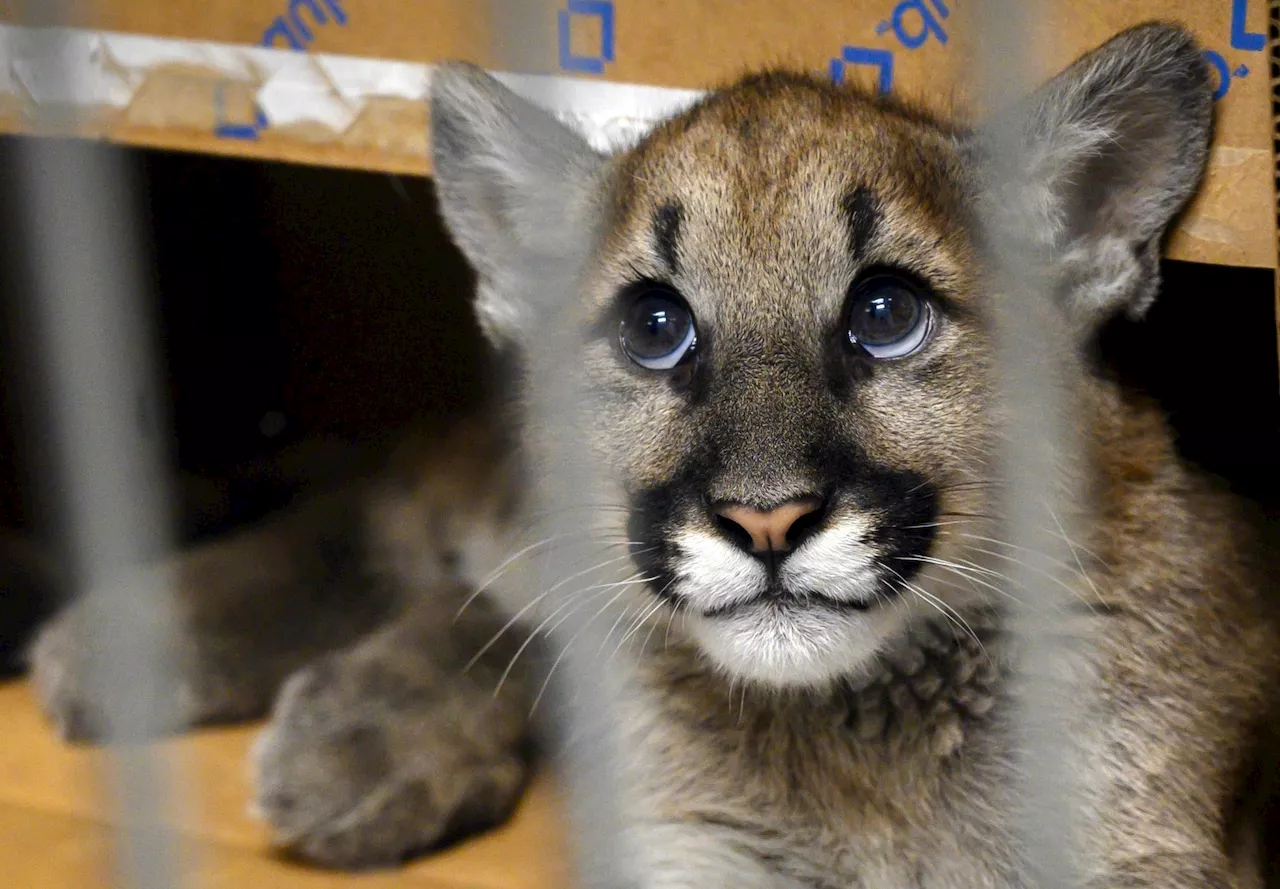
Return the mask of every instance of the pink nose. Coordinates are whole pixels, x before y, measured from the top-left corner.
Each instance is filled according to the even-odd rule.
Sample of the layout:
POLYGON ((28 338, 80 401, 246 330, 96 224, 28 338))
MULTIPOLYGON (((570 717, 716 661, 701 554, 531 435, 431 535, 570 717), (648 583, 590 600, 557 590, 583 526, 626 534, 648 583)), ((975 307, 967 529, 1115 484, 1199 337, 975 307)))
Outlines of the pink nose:
POLYGON ((762 510, 739 504, 724 504, 712 508, 721 521, 737 527, 750 538, 751 550, 758 553, 787 551, 792 544, 788 536, 798 520, 817 511, 823 505, 817 497, 807 497, 790 501, 770 510, 762 510))

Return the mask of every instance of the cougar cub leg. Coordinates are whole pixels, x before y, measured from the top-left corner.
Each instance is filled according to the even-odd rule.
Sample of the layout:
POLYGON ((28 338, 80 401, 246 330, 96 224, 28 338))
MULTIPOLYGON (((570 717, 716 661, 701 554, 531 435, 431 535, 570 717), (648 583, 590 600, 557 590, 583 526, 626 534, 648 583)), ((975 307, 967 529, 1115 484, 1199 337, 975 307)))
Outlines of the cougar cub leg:
MULTIPOLYGON (((175 629, 166 641, 174 673, 164 705, 170 731, 203 723, 249 718, 264 714, 284 678, 318 655, 350 643, 385 620, 396 608, 397 589, 370 569, 362 490, 354 487, 298 506, 234 535, 175 554, 166 564, 144 570, 165 573, 174 597, 175 629)), ((61 734, 69 740, 92 740, 100 734, 101 720, 90 694, 84 640, 91 638, 93 608, 87 597, 113 595, 116 607, 134 610, 142 627, 154 621, 146 602, 119 587, 92 591, 69 605, 40 631, 30 653, 32 677, 40 702, 61 734)))
POLYGON ((527 777, 533 652, 523 651, 508 675, 502 678, 525 636, 519 629, 509 630, 468 669, 468 664, 502 628, 502 622, 486 601, 479 598, 453 619, 468 590, 450 584, 434 590, 405 614, 349 649, 328 656, 288 678, 275 705, 269 728, 259 737, 253 757, 256 778, 255 807, 280 844, 301 857, 330 867, 361 868, 394 864, 414 853, 504 820, 518 801, 527 777))

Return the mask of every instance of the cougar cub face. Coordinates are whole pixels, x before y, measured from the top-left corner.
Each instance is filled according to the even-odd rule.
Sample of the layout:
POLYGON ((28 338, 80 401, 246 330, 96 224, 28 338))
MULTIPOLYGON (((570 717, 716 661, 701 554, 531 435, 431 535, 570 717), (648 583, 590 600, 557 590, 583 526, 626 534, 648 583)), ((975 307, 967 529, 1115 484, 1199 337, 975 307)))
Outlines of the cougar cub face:
POLYGON ((583 322, 582 354, 550 356, 554 368, 582 368, 601 400, 591 428, 624 495, 629 538, 650 596, 676 610, 708 655, 733 675, 781 685, 818 683, 859 669, 923 608, 945 612, 991 589, 982 568, 997 510, 989 459, 997 420, 991 397, 991 312, 996 295, 987 283, 978 218, 1026 242, 1053 303, 1036 310, 1063 330, 1052 338, 1070 355, 1107 316, 1145 309, 1156 289, 1160 236, 1200 182, 1211 128, 1211 84, 1199 48, 1184 30, 1156 23, 1132 28, 1079 60, 989 127, 964 132, 894 104, 799 75, 757 75, 722 90, 660 127, 636 147, 611 158, 474 68, 450 65, 438 72, 432 93, 433 146, 441 204, 453 234, 479 272, 478 312, 491 337, 534 356, 546 325, 583 322), (993 188, 980 188, 991 133, 1020 152, 1016 172, 993 188))
POLYGON ((590 375, 606 392, 605 438, 629 499, 629 532, 654 594, 687 613, 686 623, 709 654, 735 674, 780 683, 810 683, 859 667, 924 599, 955 597, 925 569, 964 558, 962 536, 937 534, 949 518, 987 514, 984 455, 987 449, 987 345, 976 259, 968 230, 970 201, 965 169, 950 132, 813 80, 775 75, 750 79, 662 128, 614 167, 600 260, 587 279, 595 334, 588 346, 590 375))

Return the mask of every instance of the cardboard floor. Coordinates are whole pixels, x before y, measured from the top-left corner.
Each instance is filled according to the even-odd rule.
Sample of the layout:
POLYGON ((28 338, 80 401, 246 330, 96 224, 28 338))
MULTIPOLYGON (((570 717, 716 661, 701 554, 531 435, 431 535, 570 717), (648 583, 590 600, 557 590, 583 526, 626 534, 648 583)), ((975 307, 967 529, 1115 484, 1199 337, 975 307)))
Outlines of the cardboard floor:
MULTIPOLYGON (((321 871, 283 860, 271 850, 264 827, 248 815, 248 750, 256 730, 251 726, 205 730, 163 745, 162 750, 183 783, 185 801, 173 818, 181 838, 186 876, 181 889, 501 889, 563 889, 567 884, 559 806, 553 789, 545 778, 537 779, 512 822, 498 830, 394 871, 355 875, 321 871)), ((7 889, 96 889, 109 886, 111 810, 100 791, 101 752, 67 746, 57 740, 44 722, 27 687, 21 683, 0 684, 0 885, 7 889)))

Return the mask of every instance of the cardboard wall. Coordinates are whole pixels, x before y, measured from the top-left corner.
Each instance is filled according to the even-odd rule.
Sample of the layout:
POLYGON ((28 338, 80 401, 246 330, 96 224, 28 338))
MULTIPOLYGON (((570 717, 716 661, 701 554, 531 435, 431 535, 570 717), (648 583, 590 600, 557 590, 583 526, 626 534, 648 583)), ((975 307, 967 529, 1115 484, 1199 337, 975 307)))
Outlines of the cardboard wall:
MULTIPOLYGON (((537 80, 514 78, 513 83, 577 119, 602 142, 623 142, 703 89, 761 65, 794 65, 943 104, 963 105, 969 87, 966 62, 973 39, 968 0, 700 0, 498 0, 484 4, 466 0, 266 0, 98 0, 78 5, 70 51, 79 75, 75 87, 39 82, 30 30, 41 4, 0 0, 0 20, 24 25, 0 32, 0 129, 29 128, 36 108, 75 107, 81 132, 130 143, 414 173, 428 173, 425 96, 431 62, 464 57, 494 68, 541 72, 567 79, 550 92, 537 80)), ((1218 83, 1218 133, 1206 186, 1169 246, 1172 257, 1269 268, 1276 264, 1265 0, 1059 0, 1045 4, 1049 14, 1026 38, 1045 76, 1125 27, 1154 17, 1183 21, 1199 35, 1218 83)))

